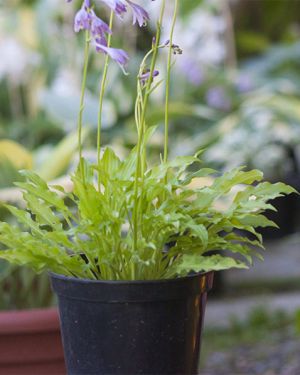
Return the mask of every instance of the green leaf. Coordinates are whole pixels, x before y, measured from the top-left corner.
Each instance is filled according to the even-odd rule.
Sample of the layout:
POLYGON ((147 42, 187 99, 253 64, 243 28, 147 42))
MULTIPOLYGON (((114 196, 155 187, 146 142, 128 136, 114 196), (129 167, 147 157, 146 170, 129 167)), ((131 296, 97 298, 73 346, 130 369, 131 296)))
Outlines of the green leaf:
POLYGON ((213 169, 209 168, 204 168, 192 173, 187 173, 187 175, 183 181, 181 182, 183 185, 187 185, 191 183, 191 182, 194 178, 198 178, 207 177, 213 174, 217 173, 217 171, 213 169))
POLYGON ((119 168, 117 172, 117 178, 120 180, 130 180, 131 178, 134 174, 136 166, 137 158, 137 151, 136 147, 131 150, 131 151, 129 155, 122 163, 119 168))
POLYGON ((121 163, 120 159, 119 159, 111 148, 107 147, 105 150, 101 160, 100 169, 102 171, 109 175, 114 175, 120 167, 121 163))
MULTIPOLYGON (((30 229, 33 233, 41 233, 41 230, 38 224, 34 221, 33 221, 30 213, 24 210, 16 208, 16 207, 8 205, 4 206, 10 211, 12 215, 16 217, 20 224, 24 225, 26 229, 30 229)), ((5 223, 1 223, 0 226, 0 230, 4 228, 5 223)))
POLYGON ((273 227, 278 228, 277 224, 272 221, 268 219, 263 215, 259 214, 244 214, 246 215, 235 216, 235 220, 236 218, 239 222, 239 226, 241 224, 246 226, 261 227, 265 228, 266 227, 273 227))
MULTIPOLYGON (((19 172, 26 178, 26 182, 15 183, 15 185, 19 187, 25 191, 24 198, 31 199, 28 197, 32 197, 32 202, 34 198, 36 203, 36 199, 41 200, 45 204, 50 207, 52 207, 62 214, 65 219, 73 218, 72 214, 65 204, 63 197, 59 196, 56 191, 51 191, 46 182, 42 179, 36 174, 30 171, 24 171, 19 172)), ((57 187, 54 189, 57 190, 57 187)), ((34 204, 37 206, 37 203, 34 204)))
POLYGON ((241 167, 239 167, 230 171, 219 177, 215 180, 212 188, 218 191, 222 194, 226 194, 235 186, 242 184, 251 184, 257 181, 261 181, 263 177, 263 173, 261 171, 255 170, 250 171, 246 172, 241 170, 241 167))
POLYGON ((242 192, 239 192, 236 196, 234 202, 242 201, 247 200, 252 196, 254 196, 258 198, 262 198, 264 201, 268 201, 284 195, 287 195, 293 193, 298 193, 294 188, 283 183, 278 183, 272 184, 269 182, 264 182, 255 186, 251 186, 246 189, 242 192))
POLYGON ((229 257, 224 257, 220 255, 203 256, 195 255, 183 255, 181 262, 176 266, 176 273, 179 275, 185 275, 191 272, 199 272, 218 271, 233 268, 248 269, 247 265, 241 262, 229 257))
POLYGON ((195 237, 201 240, 203 247, 205 249, 208 243, 208 232, 205 226, 201 224, 199 225, 198 225, 194 222, 190 221, 192 222, 185 223, 183 227, 184 229, 189 231, 189 235, 193 237, 195 237))

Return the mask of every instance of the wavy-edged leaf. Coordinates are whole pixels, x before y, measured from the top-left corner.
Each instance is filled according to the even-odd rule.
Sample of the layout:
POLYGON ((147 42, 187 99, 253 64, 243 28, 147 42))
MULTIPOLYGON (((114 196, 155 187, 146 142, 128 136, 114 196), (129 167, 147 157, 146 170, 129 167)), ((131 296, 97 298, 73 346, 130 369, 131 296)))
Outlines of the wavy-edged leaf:
POLYGON ((202 256, 197 255, 193 254, 194 255, 183 255, 181 262, 177 265, 175 269, 177 274, 182 276, 187 274, 191 272, 198 272, 217 271, 224 270, 232 268, 247 269, 248 267, 246 264, 229 257, 225 257, 220 255, 202 256))

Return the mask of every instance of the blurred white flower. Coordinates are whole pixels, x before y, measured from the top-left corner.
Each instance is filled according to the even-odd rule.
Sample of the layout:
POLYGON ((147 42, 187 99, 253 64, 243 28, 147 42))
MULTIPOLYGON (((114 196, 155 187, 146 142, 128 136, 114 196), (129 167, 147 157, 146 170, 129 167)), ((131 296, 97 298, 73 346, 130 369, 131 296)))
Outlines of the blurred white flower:
MULTIPOLYGON (((183 50, 183 55, 178 58, 178 62, 175 66, 179 71, 185 75, 189 82, 197 86, 203 82, 203 68, 209 66, 215 66, 223 63, 226 57, 226 47, 224 39, 224 33, 226 29, 226 23, 223 17, 214 13, 210 5, 211 0, 207 0, 204 5, 196 7, 186 18, 178 17, 174 34, 174 43, 180 46, 183 50)), ((156 22, 159 15, 160 6, 160 2, 156 1, 142 0, 141 3, 146 6, 151 16, 150 25, 154 29, 156 26, 156 22)), ((172 1, 166 3, 165 18, 166 22, 162 31, 162 42, 169 39, 170 24, 172 19, 173 5, 172 1)))
POLYGON ((222 136, 219 141, 212 145, 207 151, 205 155, 207 161, 214 162, 224 166, 226 169, 235 167, 239 165, 245 165, 249 168, 257 168, 263 171, 267 179, 274 179, 281 178, 290 172, 294 169, 293 161, 289 153, 289 149, 300 143, 300 128, 298 123, 290 120, 281 119, 280 114, 270 108, 264 103, 260 105, 251 105, 251 102, 246 102, 240 111, 240 117, 235 126, 222 136))
MULTIPOLYGON (((62 125, 66 131, 70 131, 77 122, 79 104, 81 92, 81 86, 75 71, 63 69, 58 72, 58 74, 50 87, 42 89, 38 94, 40 106, 47 112, 49 116, 62 125)), ((96 128, 99 103, 98 102, 98 97, 94 95, 88 90, 86 90, 85 97, 85 110, 83 114, 83 120, 84 124, 96 128)), ((115 125, 117 118, 116 109, 114 103, 108 99, 105 99, 103 105, 103 128, 105 129, 115 125)))
POLYGON ((175 29, 174 41, 183 48, 184 54, 195 60, 197 60, 199 64, 210 65, 214 65, 219 64, 224 61, 226 54, 225 44, 222 36, 226 28, 226 24, 222 17, 213 14, 207 10, 199 7, 185 20, 179 19, 175 29))
POLYGON ((8 37, 0 39, 0 80, 6 77, 15 84, 25 82, 29 79, 28 74, 33 66, 37 65, 40 59, 37 53, 25 48, 18 40, 12 37, 8 37))
POLYGON ((74 70, 73 71, 69 69, 61 69, 58 73, 53 83, 52 82, 52 87, 53 91, 57 93, 57 95, 62 96, 74 95, 74 92, 79 93, 80 91, 80 81, 78 78, 78 76, 74 70))
POLYGON ((282 122, 277 122, 275 128, 274 126, 273 134, 274 138, 279 142, 282 142, 287 144, 292 143, 293 143, 293 138, 294 140, 296 134, 291 127, 286 124, 282 122))
POLYGON ((255 167, 263 171, 266 178, 271 179, 278 175, 278 168, 284 163, 284 168, 287 172, 290 169, 289 162, 286 151, 281 145, 269 144, 270 145, 265 145, 263 149, 257 149, 253 156, 252 162, 255 167))

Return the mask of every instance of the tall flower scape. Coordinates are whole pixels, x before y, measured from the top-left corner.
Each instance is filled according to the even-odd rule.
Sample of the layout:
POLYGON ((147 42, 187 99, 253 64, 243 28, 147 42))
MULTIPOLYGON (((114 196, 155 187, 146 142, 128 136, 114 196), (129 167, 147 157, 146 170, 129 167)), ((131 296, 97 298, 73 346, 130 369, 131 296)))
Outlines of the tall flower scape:
POLYGON ((19 225, 15 226, 0 222, 0 243, 3 249, 0 253, 0 257, 16 264, 29 266, 38 272, 45 270, 78 278, 106 280, 149 280, 175 278, 195 272, 225 269, 233 267, 246 268, 251 264, 253 256, 261 257, 262 239, 256 228, 277 225, 263 216, 266 209, 274 209, 268 201, 276 197, 295 192, 292 188, 281 183, 273 184, 263 181, 263 174, 257 170, 247 171, 242 168, 236 168, 221 175, 215 170, 200 167, 200 152, 193 156, 168 159, 168 151, 170 82, 174 54, 182 54, 181 48, 172 41, 179 5, 179 0, 169 0, 174 10, 168 41, 161 41, 161 34, 165 13, 166 0, 160 0, 161 7, 155 35, 137 73, 137 94, 135 104, 135 121, 137 132, 137 143, 126 159, 120 160, 111 148, 107 147, 101 153, 101 135, 102 109, 110 61, 114 60, 125 71, 130 58, 124 50, 113 47, 113 26, 115 17, 123 18, 126 12, 131 12, 134 25, 145 26, 150 17, 143 7, 129 0, 84 0, 80 9, 76 14, 74 24, 75 32, 84 31, 85 42, 81 97, 78 118, 78 140, 79 164, 76 173, 72 175, 73 193, 68 193, 60 186, 49 186, 37 175, 29 171, 21 171, 27 181, 15 184, 23 190, 26 210, 7 205, 7 209, 17 218, 19 225), (82 157, 82 122, 85 100, 85 93, 91 49, 105 55, 100 84, 97 141, 97 163, 90 164, 82 157), (147 144, 157 127, 148 126, 147 112, 150 96, 162 84, 165 88, 164 149, 158 164, 150 166, 147 161, 147 144), (162 49, 167 50, 165 80, 158 80, 159 73, 156 67, 157 58, 162 49), (109 24, 105 23, 96 13, 94 5, 110 8, 109 24), (211 175, 213 182, 208 186, 194 184, 194 179, 200 179, 211 175), (227 202, 226 206, 219 204, 220 199, 227 202), (220 255, 215 255, 215 250, 219 250, 220 255))

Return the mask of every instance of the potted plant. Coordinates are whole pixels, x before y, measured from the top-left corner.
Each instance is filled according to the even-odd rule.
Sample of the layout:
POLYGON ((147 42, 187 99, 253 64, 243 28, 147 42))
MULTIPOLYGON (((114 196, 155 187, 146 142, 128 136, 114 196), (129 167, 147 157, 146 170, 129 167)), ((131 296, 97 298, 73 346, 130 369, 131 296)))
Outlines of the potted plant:
POLYGON ((235 267, 246 269, 254 255, 261 256, 256 248, 263 248, 262 239, 255 228, 275 225, 264 216, 264 210, 272 207, 266 201, 279 195, 293 193, 294 189, 281 183, 260 182, 263 177, 259 170, 246 171, 236 168, 219 176, 213 169, 199 168, 199 154, 168 160, 168 142, 170 82, 173 54, 181 54, 181 49, 172 41, 179 1, 167 2, 175 8, 168 42, 160 40, 166 0, 162 0, 156 34, 150 50, 143 59, 137 77, 137 96, 135 104, 135 116, 137 131, 137 143, 125 160, 120 160, 112 149, 106 148, 101 154, 101 131, 102 107, 110 59, 115 60, 124 70, 128 60, 127 52, 112 47, 112 29, 115 15, 121 17, 131 9, 133 18, 141 27, 149 18, 148 12, 130 0, 104 0, 100 3, 111 8, 109 26, 99 18, 91 1, 85 0, 75 18, 75 32, 84 29, 86 38, 82 90, 78 122, 79 166, 72 176, 73 192, 68 194, 61 186, 50 186, 36 174, 30 171, 22 171, 27 182, 16 183, 23 191, 26 209, 6 206, 19 221, 22 227, 16 227, 4 222, 0 224, 0 242, 4 247, 0 257, 16 264, 29 266, 37 272, 50 271, 52 286, 58 296, 62 334, 68 374, 180 374, 193 374, 197 372, 202 327, 207 294, 212 285, 213 271, 235 267), (82 119, 90 51, 90 46, 105 54, 100 93, 97 141, 97 163, 89 164, 82 156, 82 119), (156 59, 161 50, 167 50, 164 151, 160 162, 151 166, 147 164, 147 143, 157 128, 147 126, 147 110, 151 94, 163 81, 157 81, 156 59), (198 187, 191 183, 196 178, 211 176, 215 176, 211 185, 198 187), (255 236, 254 240, 237 235, 236 229, 248 231, 255 236), (238 259, 227 255, 211 255, 214 250, 227 251, 237 254, 238 259), (217 204, 222 199, 230 200, 227 206, 217 204), (232 196, 231 191, 242 184, 242 188, 232 196), (65 198, 74 205, 65 205, 65 198))

